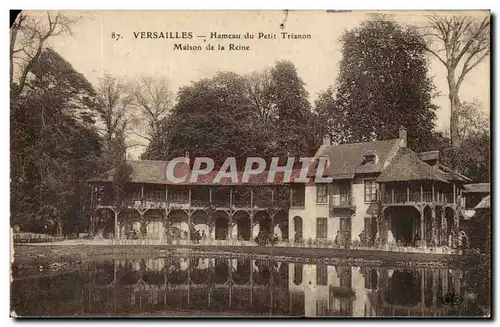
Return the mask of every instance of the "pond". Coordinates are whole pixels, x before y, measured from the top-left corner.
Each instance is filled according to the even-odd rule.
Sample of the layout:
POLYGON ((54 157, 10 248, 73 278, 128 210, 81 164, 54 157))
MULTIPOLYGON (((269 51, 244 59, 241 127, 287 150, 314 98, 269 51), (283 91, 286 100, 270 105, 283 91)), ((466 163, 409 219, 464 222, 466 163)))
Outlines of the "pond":
POLYGON ((467 281, 470 277, 468 271, 448 269, 381 267, 295 263, 269 259, 265 260, 244 258, 168 256, 170 257, 101 259, 82 263, 72 272, 44 277, 15 279, 11 286, 11 309, 19 316, 241 316, 292 317, 377 317, 419 316, 432 317, 455 316, 483 316, 488 310, 484 303, 484 297, 480 297, 467 281))

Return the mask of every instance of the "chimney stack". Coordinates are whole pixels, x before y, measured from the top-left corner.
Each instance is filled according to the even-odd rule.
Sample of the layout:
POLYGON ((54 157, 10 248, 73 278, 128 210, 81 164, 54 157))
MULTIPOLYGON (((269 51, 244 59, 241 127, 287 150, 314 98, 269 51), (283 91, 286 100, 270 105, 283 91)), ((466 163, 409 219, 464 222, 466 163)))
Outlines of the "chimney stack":
POLYGON ((399 137, 401 141, 401 144, 400 142, 401 147, 407 147, 407 131, 405 127, 403 126, 402 125, 399 129, 399 137))
POLYGON ((332 145, 331 144, 331 135, 328 133, 324 135, 323 140, 323 145, 328 146, 332 145))

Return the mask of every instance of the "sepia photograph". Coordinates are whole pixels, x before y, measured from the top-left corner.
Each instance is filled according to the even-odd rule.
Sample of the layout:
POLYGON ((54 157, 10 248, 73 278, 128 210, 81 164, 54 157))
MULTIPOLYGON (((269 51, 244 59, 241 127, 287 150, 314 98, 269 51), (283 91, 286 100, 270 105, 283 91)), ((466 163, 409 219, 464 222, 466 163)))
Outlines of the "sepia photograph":
POLYGON ((491 107, 491 14, 490 10, 386 11, 333 10, 141 11, 11 10, 9 63, 10 113, 10 314, 12 318, 99 317, 282 318, 492 318, 491 107))

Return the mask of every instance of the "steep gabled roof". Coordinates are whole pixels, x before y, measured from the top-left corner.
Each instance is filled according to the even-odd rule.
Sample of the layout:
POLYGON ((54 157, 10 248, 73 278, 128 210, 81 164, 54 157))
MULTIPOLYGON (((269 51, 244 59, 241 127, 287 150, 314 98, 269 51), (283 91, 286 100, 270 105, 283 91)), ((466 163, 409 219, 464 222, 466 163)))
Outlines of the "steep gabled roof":
POLYGON ((345 179, 352 178, 355 174, 368 173, 374 173, 381 172, 392 153, 397 149, 400 139, 393 139, 391 140, 357 143, 334 145, 329 146, 325 145, 321 146, 314 158, 318 158, 324 156, 328 157, 330 164, 328 168, 329 175, 335 179, 345 179), (378 159, 375 164, 371 164, 363 165, 364 156, 370 154, 375 154, 378 159))
POLYGON ((448 183, 447 178, 437 169, 422 161, 419 157, 417 153, 408 148, 400 148, 397 154, 391 162, 378 178, 376 182, 399 182, 404 181, 427 180, 435 180, 448 183))

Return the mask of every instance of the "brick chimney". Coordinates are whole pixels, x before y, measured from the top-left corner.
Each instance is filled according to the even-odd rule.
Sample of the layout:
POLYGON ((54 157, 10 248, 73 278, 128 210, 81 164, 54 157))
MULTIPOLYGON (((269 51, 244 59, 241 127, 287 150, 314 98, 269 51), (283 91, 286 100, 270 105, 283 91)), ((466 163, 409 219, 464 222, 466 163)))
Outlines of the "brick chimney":
POLYGON ((407 131, 405 127, 403 126, 402 125, 399 129, 399 138, 401 141, 400 146, 403 147, 407 147, 407 131))

